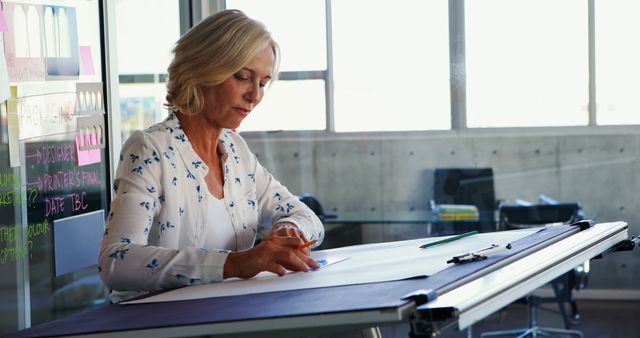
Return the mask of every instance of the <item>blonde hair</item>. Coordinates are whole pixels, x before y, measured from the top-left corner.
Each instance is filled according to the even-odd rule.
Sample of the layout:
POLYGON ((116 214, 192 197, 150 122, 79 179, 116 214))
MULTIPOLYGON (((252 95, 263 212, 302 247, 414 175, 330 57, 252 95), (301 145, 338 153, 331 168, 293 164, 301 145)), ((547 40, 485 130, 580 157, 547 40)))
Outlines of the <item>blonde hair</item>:
POLYGON ((269 44, 272 48, 275 58, 273 79, 275 78, 279 62, 279 47, 263 24, 246 16, 241 10, 224 10, 216 13, 206 18, 191 29, 177 41, 173 51, 174 57, 168 69, 167 93, 165 106, 174 111, 178 111, 185 114, 192 114, 201 112, 204 102, 202 87, 218 85, 231 76, 240 69, 269 44))

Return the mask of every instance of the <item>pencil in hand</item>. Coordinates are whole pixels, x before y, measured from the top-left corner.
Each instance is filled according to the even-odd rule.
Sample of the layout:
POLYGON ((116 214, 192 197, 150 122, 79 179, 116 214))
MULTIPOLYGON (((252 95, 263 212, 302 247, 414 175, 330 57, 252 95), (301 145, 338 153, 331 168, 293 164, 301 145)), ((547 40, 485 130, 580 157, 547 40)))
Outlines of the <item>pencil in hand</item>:
POLYGON ((313 240, 297 247, 298 250, 303 250, 317 243, 317 240, 313 240))

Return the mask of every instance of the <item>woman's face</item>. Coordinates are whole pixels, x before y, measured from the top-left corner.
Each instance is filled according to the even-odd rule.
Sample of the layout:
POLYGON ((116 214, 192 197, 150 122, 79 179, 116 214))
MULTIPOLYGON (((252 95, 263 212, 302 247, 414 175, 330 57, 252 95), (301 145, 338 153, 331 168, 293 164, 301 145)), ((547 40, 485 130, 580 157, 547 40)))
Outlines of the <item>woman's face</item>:
POLYGON ((225 128, 234 129, 238 127, 243 119, 248 115, 263 98, 265 87, 272 77, 275 57, 270 45, 268 45, 246 64, 237 72, 218 85, 204 88, 203 93, 205 102, 202 112, 207 121, 215 128, 225 128))

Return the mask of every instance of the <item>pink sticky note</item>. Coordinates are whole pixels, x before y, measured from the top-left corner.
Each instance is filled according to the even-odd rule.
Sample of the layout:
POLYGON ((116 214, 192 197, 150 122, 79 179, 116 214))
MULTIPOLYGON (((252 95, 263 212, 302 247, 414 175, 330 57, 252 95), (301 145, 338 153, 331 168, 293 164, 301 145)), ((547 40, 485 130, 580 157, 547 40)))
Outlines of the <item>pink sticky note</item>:
POLYGON ((76 135, 75 139, 76 143, 77 156, 78 166, 82 166, 101 162, 101 149, 83 150, 79 149, 84 145, 92 145, 91 138, 94 142, 97 138, 94 132, 92 135, 76 135))
POLYGON ((79 46, 80 55, 82 60, 83 68, 83 74, 88 75, 94 75, 95 73, 93 62, 91 47, 89 46, 79 46))
POLYGON ((8 28, 5 17, 4 13, 1 9, 0 12, 0 32, 8 32, 8 28))

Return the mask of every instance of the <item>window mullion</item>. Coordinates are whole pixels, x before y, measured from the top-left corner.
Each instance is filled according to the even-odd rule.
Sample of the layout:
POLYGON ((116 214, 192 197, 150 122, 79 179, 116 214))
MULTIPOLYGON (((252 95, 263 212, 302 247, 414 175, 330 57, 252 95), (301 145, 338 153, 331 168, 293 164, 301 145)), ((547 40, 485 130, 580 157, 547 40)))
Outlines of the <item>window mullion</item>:
POLYGON ((467 127, 466 114, 466 76, 465 43, 464 0, 449 0, 449 40, 450 62, 451 120, 451 130, 464 129, 467 127))
POLYGON ((333 67, 333 50, 332 46, 333 42, 332 35, 332 19, 331 0, 325 0, 326 34, 327 66, 325 76, 325 84, 326 130, 328 132, 335 132, 334 99, 333 67))
POLYGON ((595 30, 595 5, 594 0, 588 0, 588 56, 589 60, 588 63, 589 81, 588 85, 589 95, 589 102, 588 107, 589 115, 588 126, 596 126, 597 111, 596 92, 596 71, 595 30))

